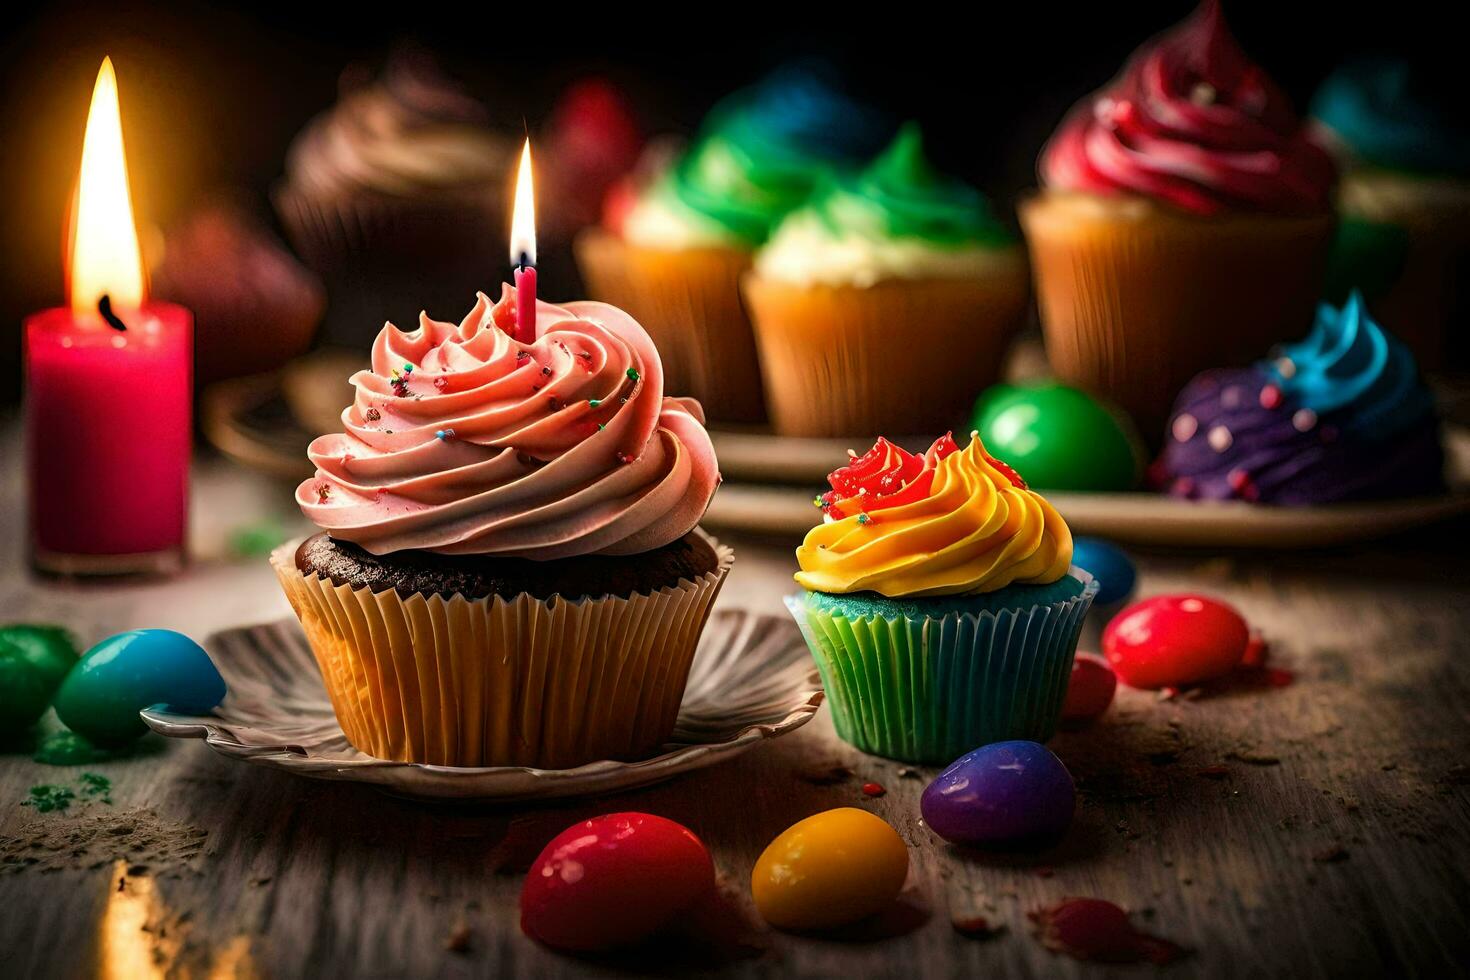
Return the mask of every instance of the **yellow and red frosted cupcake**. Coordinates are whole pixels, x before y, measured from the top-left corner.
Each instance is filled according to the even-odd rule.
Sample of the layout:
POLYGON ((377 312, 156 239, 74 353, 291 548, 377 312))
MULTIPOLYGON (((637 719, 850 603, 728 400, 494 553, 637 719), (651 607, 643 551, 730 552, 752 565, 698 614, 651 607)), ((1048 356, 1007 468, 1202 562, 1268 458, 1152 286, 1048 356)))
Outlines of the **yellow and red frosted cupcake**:
POLYGON ((699 635, 733 556, 696 527, 719 481, 717 462, 697 402, 665 397, 660 357, 647 335, 628 314, 602 303, 537 304, 536 337, 530 344, 514 339, 514 293, 509 285, 494 305, 484 295, 459 325, 423 318, 414 332, 386 325, 374 344, 371 369, 354 375, 355 401, 342 415, 343 432, 317 438, 308 451, 318 473, 296 490, 300 508, 325 532, 278 550, 271 560, 320 664, 338 718, 354 747, 381 758, 456 766, 518 765, 561 769, 604 758, 634 758, 656 750, 671 733, 699 635))
POLYGON ((999 379, 1003 356, 1030 303, 1025 252, 976 189, 936 171, 925 158, 919 128, 911 123, 859 174, 828 179, 806 204, 783 219, 743 283, 760 350, 765 392, 773 428, 782 435, 820 437, 857 436, 871 438, 884 428, 901 433, 931 432, 962 422, 977 387, 985 387, 999 379), (935 365, 936 352, 943 352, 944 365, 935 365))
POLYGON ((1007 465, 991 457, 975 435, 963 449, 947 434, 918 456, 881 438, 871 451, 828 476, 832 490, 818 498, 825 520, 809 532, 797 553, 802 594, 788 600, 819 668, 839 736, 866 752, 909 761, 944 764, 979 746, 1004 739, 1047 739, 1057 725, 1082 622, 1098 588, 1089 574, 1071 566, 1072 538, 1064 519, 1007 465))
POLYGON ((1282 92, 1240 49, 1225 25, 1216 0, 1206 0, 1189 20, 1140 48, 1116 80, 1075 107, 1046 146, 1038 163, 1042 188, 1019 212, 1030 250, 1049 359, 1060 377, 1109 398, 1129 412, 1145 433, 1159 432, 1175 394, 1195 373, 1208 367, 1246 363, 1271 344, 1292 336, 1311 316, 1320 295, 1333 226, 1332 197, 1336 170, 1327 154, 1310 138, 1282 92))

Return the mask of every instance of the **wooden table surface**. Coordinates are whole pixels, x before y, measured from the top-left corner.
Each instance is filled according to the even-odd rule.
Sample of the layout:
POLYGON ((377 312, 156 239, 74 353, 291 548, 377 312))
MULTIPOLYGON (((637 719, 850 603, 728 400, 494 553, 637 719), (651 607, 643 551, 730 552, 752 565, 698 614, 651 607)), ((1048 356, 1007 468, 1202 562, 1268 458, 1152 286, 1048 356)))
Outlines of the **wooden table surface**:
MULTIPOLYGON (((0 755, 0 977, 147 976, 609 976, 656 973, 732 976, 1094 976, 1104 969, 1050 953, 1030 933, 1026 912, 1068 896, 1102 896, 1130 909, 1139 925, 1192 951, 1163 971, 1174 976, 1300 976, 1461 973, 1470 961, 1470 604, 1460 554, 1465 524, 1365 548, 1310 555, 1140 555, 1142 594, 1197 588, 1234 602, 1271 641, 1274 663, 1296 674, 1292 685, 1168 701, 1125 690, 1101 725, 1052 742, 1080 785, 1079 815, 1065 842, 1032 855, 959 854, 920 825, 917 800, 932 770, 903 773, 897 764, 863 755, 836 740, 826 710, 795 735, 762 745, 734 762, 640 791, 568 804, 475 809, 415 805, 351 785, 312 781, 221 759, 199 743, 172 743, 150 735, 131 758, 83 767, 112 779, 111 805, 93 800, 50 814, 19 805, 33 784, 75 784, 82 770, 40 765, 23 754, 0 755), (614 959, 571 959, 537 947, 518 931, 516 902, 524 868, 546 840, 579 818, 629 808, 665 815, 689 825, 711 846, 729 901, 716 943, 684 943, 614 959), (869 809, 893 823, 911 847, 911 876, 899 909, 864 937, 807 938, 768 931, 749 916, 748 875, 762 847, 796 819, 844 804, 869 809), (1002 930, 984 941, 958 934, 951 920, 980 914, 1002 930), (888 788, 877 800, 860 792, 869 779, 888 788)), ((263 559, 228 560, 224 541, 233 525, 271 511, 289 519, 285 490, 214 461, 201 466, 195 497, 196 563, 185 576, 164 583, 85 586, 35 580, 24 568, 19 467, 9 467, 0 524, 0 620, 64 622, 88 642, 130 627, 173 627, 200 637, 222 627, 278 618, 289 611, 263 559)), ((773 609, 789 586, 792 542, 735 541, 738 562, 721 602, 773 609)))

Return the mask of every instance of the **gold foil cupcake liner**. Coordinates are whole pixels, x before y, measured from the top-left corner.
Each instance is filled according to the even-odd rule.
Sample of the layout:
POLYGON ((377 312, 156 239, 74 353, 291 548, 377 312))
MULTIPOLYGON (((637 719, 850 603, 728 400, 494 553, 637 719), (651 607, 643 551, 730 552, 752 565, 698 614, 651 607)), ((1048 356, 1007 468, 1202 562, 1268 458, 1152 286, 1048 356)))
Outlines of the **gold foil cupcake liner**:
POLYGON ((739 278, 750 267, 751 253, 731 248, 709 247, 678 250, 651 249, 631 244, 604 229, 586 229, 574 240, 578 264, 593 298, 623 308, 642 324, 658 348, 665 373, 666 394, 696 397, 712 421, 751 423, 766 417, 756 347, 740 297, 739 278))
POLYGON ((270 560, 317 660, 337 718, 353 747, 381 759, 461 767, 517 766, 560 770, 603 759, 633 759, 654 754, 671 736, 700 634, 733 562, 733 551, 704 535, 717 554, 717 568, 695 580, 628 597, 537 599, 524 592, 512 599, 414 594, 406 598, 391 589, 376 593, 300 572, 293 559, 299 540, 276 549, 270 560))
POLYGON ((1274 344, 1302 336, 1310 329, 1321 291, 1334 224, 1333 216, 1288 217, 1261 215, 1198 217, 1170 211, 1138 198, 1113 199, 1045 192, 1021 204, 1019 212, 1028 243, 1048 357, 1059 378, 1116 402, 1136 420, 1145 439, 1156 448, 1175 395, 1196 373, 1211 368, 1245 364, 1263 357, 1274 344))
POLYGON ((920 434, 965 427, 975 396, 999 379, 1005 354, 1028 309, 1029 285, 1025 261, 1018 251, 1015 262, 978 279, 888 280, 869 287, 796 285, 748 274, 742 284, 757 336, 771 425, 779 435, 807 437, 873 437, 881 433, 920 434))

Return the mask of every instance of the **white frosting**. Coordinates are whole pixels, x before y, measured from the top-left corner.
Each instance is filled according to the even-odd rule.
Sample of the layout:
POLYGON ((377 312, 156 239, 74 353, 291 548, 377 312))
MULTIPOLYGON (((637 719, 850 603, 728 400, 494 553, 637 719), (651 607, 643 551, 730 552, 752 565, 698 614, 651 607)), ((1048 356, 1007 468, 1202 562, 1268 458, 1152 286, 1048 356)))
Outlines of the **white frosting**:
POLYGON ((787 217, 754 259, 754 268, 761 278, 806 286, 816 285, 868 287, 889 279, 976 279, 997 271, 1011 272, 1024 260, 1019 246, 997 247, 973 244, 950 247, 913 237, 877 237, 851 233, 834 233, 814 211, 803 209, 787 217))
POLYGON ((673 194, 663 193, 656 186, 637 201, 624 220, 623 237, 632 244, 654 249, 679 250, 707 247, 731 247, 744 250, 748 247, 736 236, 716 221, 683 204, 673 194))

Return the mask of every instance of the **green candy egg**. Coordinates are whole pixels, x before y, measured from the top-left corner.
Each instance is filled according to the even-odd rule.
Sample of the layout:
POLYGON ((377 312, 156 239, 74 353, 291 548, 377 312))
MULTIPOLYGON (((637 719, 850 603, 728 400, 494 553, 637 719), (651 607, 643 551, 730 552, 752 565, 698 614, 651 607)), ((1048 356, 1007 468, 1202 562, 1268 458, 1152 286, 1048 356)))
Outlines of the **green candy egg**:
POLYGON ((44 713, 49 703, 51 690, 42 672, 31 663, 24 652, 8 642, 0 641, 0 739, 7 739, 28 730, 44 713))
POLYGON ((1123 413, 1107 406, 1082 391, 1058 382, 1023 386, 997 385, 986 391, 975 404, 972 425, 991 454, 1014 468, 1028 484, 1041 489, 1083 491, 1120 491, 1132 489, 1141 477, 1143 447, 1134 427, 1123 413))
POLYGON ((79 658, 79 652, 75 639, 70 632, 59 626, 23 624, 0 625, 0 643, 6 643, 15 648, 26 661, 41 674, 47 684, 48 696, 53 693, 79 658))

